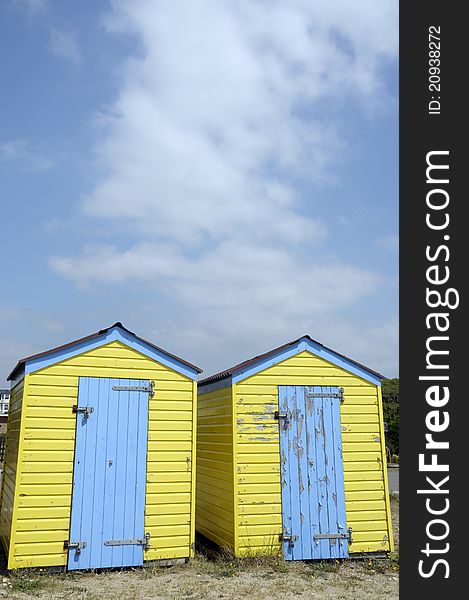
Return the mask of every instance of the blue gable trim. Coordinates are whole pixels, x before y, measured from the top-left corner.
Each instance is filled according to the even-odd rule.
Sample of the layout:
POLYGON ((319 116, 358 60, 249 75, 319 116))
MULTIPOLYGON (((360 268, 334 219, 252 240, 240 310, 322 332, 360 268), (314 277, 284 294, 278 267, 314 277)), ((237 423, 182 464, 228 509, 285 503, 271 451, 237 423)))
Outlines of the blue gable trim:
POLYGON ((175 358, 154 347, 119 327, 113 327, 94 339, 79 343, 64 349, 50 353, 43 357, 27 360, 25 364, 25 374, 31 373, 102 346, 114 341, 118 341, 125 345, 166 366, 196 381, 198 374, 196 370, 181 362, 175 358))
POLYGON ((342 356, 316 342, 307 338, 301 338, 297 343, 265 359, 261 360, 255 364, 241 370, 235 371, 232 376, 232 380, 233 384, 239 382, 272 366, 304 351, 308 351, 317 356, 365 380, 378 386, 381 386, 381 379, 376 375, 365 368, 342 356))

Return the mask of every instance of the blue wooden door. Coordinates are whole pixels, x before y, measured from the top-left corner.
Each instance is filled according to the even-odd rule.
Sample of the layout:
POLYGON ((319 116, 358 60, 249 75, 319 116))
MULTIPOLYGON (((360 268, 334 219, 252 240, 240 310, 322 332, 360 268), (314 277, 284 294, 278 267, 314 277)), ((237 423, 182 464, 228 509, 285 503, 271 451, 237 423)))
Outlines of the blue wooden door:
POLYGON ((81 377, 79 383, 73 484, 68 562, 68 570, 112 567, 136 566, 143 564, 144 519, 148 428, 148 392, 117 388, 149 388, 149 382, 140 380, 81 377))
POLYGON ((340 415, 341 390, 336 387, 279 386, 279 413, 281 468, 283 544, 285 560, 344 558, 348 556, 348 534, 346 520, 340 415))

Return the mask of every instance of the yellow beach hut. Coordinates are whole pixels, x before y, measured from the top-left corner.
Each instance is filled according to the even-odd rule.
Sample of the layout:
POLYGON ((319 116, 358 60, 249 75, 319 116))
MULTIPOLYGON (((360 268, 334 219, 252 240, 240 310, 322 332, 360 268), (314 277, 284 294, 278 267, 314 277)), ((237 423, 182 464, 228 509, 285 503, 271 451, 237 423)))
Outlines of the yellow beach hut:
POLYGON ((380 374, 306 336, 296 340, 200 381, 198 387, 196 530, 220 546, 230 548, 236 556, 282 552, 286 560, 346 558, 349 554, 390 551, 393 547, 385 453, 380 374))
POLYGON ((137 566, 146 561, 185 559, 193 554, 194 535, 196 380, 200 369, 137 336, 118 322, 110 327, 57 348, 20 360, 10 375, 11 397, 0 503, 0 534, 10 569, 26 567, 63 567, 69 570, 137 566))

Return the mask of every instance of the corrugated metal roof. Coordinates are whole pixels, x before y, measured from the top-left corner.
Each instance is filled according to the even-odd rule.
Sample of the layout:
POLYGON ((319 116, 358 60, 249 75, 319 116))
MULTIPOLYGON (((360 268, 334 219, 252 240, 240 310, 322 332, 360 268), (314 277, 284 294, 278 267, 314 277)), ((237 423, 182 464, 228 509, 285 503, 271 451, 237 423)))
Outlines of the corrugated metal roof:
POLYGON ((228 369, 215 374, 201 380, 198 385, 201 386, 217 381, 223 380, 272 356, 297 344, 303 340, 307 339, 319 345, 328 351, 333 353, 339 357, 346 360, 360 368, 365 370, 381 379, 385 378, 383 375, 348 357, 328 347, 307 335, 282 345, 267 352, 240 363, 228 369))
POLYGON ((106 333, 111 329, 115 327, 118 327, 134 336, 135 338, 185 365, 193 369, 198 373, 202 373, 202 369, 188 362, 144 339, 138 336, 133 332, 123 326, 121 322, 117 322, 112 325, 97 332, 54 348, 20 359, 15 367, 7 378, 8 381, 14 378, 17 371, 28 361, 44 357, 50 354, 61 351, 79 344, 90 341, 106 333))

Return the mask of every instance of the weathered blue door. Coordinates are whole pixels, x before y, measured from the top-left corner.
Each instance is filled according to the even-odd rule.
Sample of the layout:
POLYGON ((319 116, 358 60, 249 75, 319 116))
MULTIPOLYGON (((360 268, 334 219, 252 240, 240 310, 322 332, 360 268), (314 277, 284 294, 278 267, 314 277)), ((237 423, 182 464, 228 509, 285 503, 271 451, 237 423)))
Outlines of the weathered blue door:
POLYGON ((348 556, 348 534, 346 520, 340 415, 341 390, 336 387, 279 386, 279 404, 283 540, 284 556, 286 560, 344 558, 348 556))
POLYGON ((79 381, 76 433, 72 502, 68 562, 68 570, 142 565, 145 539, 144 524, 147 442, 148 436, 148 412, 149 382, 140 380, 81 377, 79 381))

